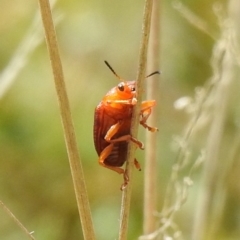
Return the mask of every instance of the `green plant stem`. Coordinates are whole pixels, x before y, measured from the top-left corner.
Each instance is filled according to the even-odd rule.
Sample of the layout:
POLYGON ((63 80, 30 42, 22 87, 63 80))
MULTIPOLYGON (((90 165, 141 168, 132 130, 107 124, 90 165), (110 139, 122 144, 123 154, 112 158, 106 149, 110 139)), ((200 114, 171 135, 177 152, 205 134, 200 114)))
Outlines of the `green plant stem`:
MULTIPOLYGON (((144 235, 149 234, 156 229, 156 218, 154 215, 157 209, 157 183, 156 185, 157 177, 157 144, 158 134, 154 134, 146 130, 146 148, 145 152, 144 173, 144 214, 143 231, 144 235)), ((160 0, 153 0, 153 8, 152 19, 151 32, 149 42, 149 51, 148 72, 159 70, 160 60, 160 0)), ((146 99, 159 99, 159 80, 157 75, 147 80, 147 84, 146 99)), ((157 106, 148 120, 148 124, 151 126, 158 126, 158 117, 157 106)))
POLYGON ((75 133, 72 119, 70 109, 69 102, 67 94, 64 80, 63 71, 58 48, 56 35, 53 22, 52 17, 49 1, 47 0, 39 0, 39 2, 45 33, 47 45, 51 62, 55 83, 60 110, 63 127, 70 166, 73 182, 77 202, 84 238, 86 240, 91 240, 95 239, 95 236, 91 216, 89 203, 87 193, 83 172, 78 151, 75 133))
MULTIPOLYGON (((134 107, 132 121, 130 134, 135 138, 137 138, 139 122, 141 102, 142 100, 143 86, 143 82, 145 78, 147 55, 148 43, 149 39, 152 8, 153 0, 145 0, 145 6, 143 19, 142 38, 141 37, 140 52, 137 77, 137 90, 138 94, 137 99, 138 100, 136 106, 134 107)), ((127 158, 126 168, 126 172, 129 178, 129 182, 127 186, 123 191, 122 197, 121 212, 120 219, 119 240, 123 240, 127 239, 128 222, 129 218, 130 210, 130 206, 132 187, 132 175, 134 163, 134 158, 136 147, 134 143, 129 143, 127 158)))

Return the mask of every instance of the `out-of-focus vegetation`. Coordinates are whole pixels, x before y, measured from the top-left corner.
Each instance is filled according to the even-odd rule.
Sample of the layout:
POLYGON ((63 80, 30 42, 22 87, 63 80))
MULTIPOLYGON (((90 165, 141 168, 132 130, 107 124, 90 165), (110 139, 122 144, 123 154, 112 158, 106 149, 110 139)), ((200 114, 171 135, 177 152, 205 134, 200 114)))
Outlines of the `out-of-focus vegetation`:
MULTIPOLYGON (((0 99, 0 198, 30 231, 35 231, 34 235, 36 239, 53 240, 82 239, 82 235, 69 167, 50 64, 44 40, 28 55, 26 65, 20 70, 9 88, 0 99)), ((115 78, 102 61, 107 60, 121 77, 128 79, 134 79, 136 75, 138 59, 144 1, 65 1, 59 0, 54 9, 54 17, 60 20, 56 27, 59 45, 78 143, 83 165, 97 239, 116 239, 119 226, 119 215, 121 199, 119 188, 122 182, 122 177, 115 173, 99 166, 97 162, 98 158, 94 148, 92 131, 94 108, 109 89, 117 83, 115 78)), ((188 120, 188 115, 182 111, 175 110, 173 104, 179 98, 187 95, 193 98, 196 87, 203 86, 212 75, 210 60, 215 40, 192 25, 173 7, 173 2, 167 0, 161 2, 161 66, 161 87, 158 100, 159 113, 159 167, 158 180, 159 186, 158 199, 160 211, 163 204, 166 187, 176 155, 173 145, 173 136, 181 135, 188 120)), ((1 0, 0 5, 1 12, 0 31, 0 71, 4 72, 39 11, 37 1, 11 1, 1 0)), ((229 174, 224 186, 220 186, 228 192, 221 218, 221 229, 218 239, 239 239, 239 220, 240 216, 239 197, 239 163, 235 160, 235 166, 229 166, 229 174)), ((239 124, 239 84, 236 79, 239 71, 234 68, 234 83, 232 87, 225 118, 224 131, 218 162, 226 162, 231 154, 233 142, 237 135, 239 124)), ((191 239, 191 237, 202 175, 202 166, 192 176, 193 184, 186 202, 176 215, 176 221, 184 239, 191 239)), ((142 234, 143 180, 143 173, 135 172, 134 177, 129 235, 129 239, 135 239, 142 234)), ((217 39, 221 34, 217 18, 213 11, 214 1, 204 0, 186 1, 181 1, 205 22, 212 33, 217 39)), ((0 207, 0 238, 4 240, 28 239, 0 207)), ((208 128, 204 127, 198 134, 193 145, 193 155, 198 155, 208 136, 208 128)), ((138 149, 137 157, 144 171, 143 153, 138 149)), ((218 1, 223 7, 223 13, 227 14, 228 1, 218 1)), ((145 138, 142 129, 139 138, 145 138)))

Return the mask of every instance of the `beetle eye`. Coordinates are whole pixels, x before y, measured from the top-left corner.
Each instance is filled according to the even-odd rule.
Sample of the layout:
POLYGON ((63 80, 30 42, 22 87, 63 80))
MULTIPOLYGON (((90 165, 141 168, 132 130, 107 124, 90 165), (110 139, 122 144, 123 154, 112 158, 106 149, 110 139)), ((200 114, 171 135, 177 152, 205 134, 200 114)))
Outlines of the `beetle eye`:
POLYGON ((124 91, 124 86, 121 82, 118 86, 118 88, 120 91, 124 91))

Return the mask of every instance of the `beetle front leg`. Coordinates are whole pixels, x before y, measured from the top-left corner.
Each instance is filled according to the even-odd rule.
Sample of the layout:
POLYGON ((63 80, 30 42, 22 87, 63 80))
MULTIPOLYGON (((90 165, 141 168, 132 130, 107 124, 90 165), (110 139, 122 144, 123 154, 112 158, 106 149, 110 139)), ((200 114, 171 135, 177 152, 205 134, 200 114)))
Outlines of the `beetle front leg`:
POLYGON ((136 105, 137 101, 137 99, 135 98, 131 98, 133 99, 123 100, 107 100, 108 105, 109 104, 113 104, 112 103, 114 104, 115 103, 129 105, 134 105, 132 106, 136 105))
POLYGON ((149 131, 154 132, 158 131, 158 128, 154 127, 151 127, 146 124, 146 122, 148 118, 151 114, 152 107, 155 106, 156 102, 155 100, 151 100, 149 101, 143 101, 141 104, 141 118, 140 123, 143 127, 148 129, 149 131))

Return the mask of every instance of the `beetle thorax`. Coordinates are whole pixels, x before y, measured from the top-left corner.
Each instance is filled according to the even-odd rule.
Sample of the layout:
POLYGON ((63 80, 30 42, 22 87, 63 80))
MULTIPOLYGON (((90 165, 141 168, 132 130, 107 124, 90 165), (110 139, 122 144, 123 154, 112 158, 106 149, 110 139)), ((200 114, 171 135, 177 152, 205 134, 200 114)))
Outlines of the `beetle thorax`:
POLYGON ((127 118, 131 117, 132 113, 132 109, 134 105, 135 105, 137 100, 136 101, 135 81, 127 81, 119 83, 117 87, 115 87, 110 90, 102 100, 102 105, 105 109, 105 113, 115 119, 120 119, 127 118))

